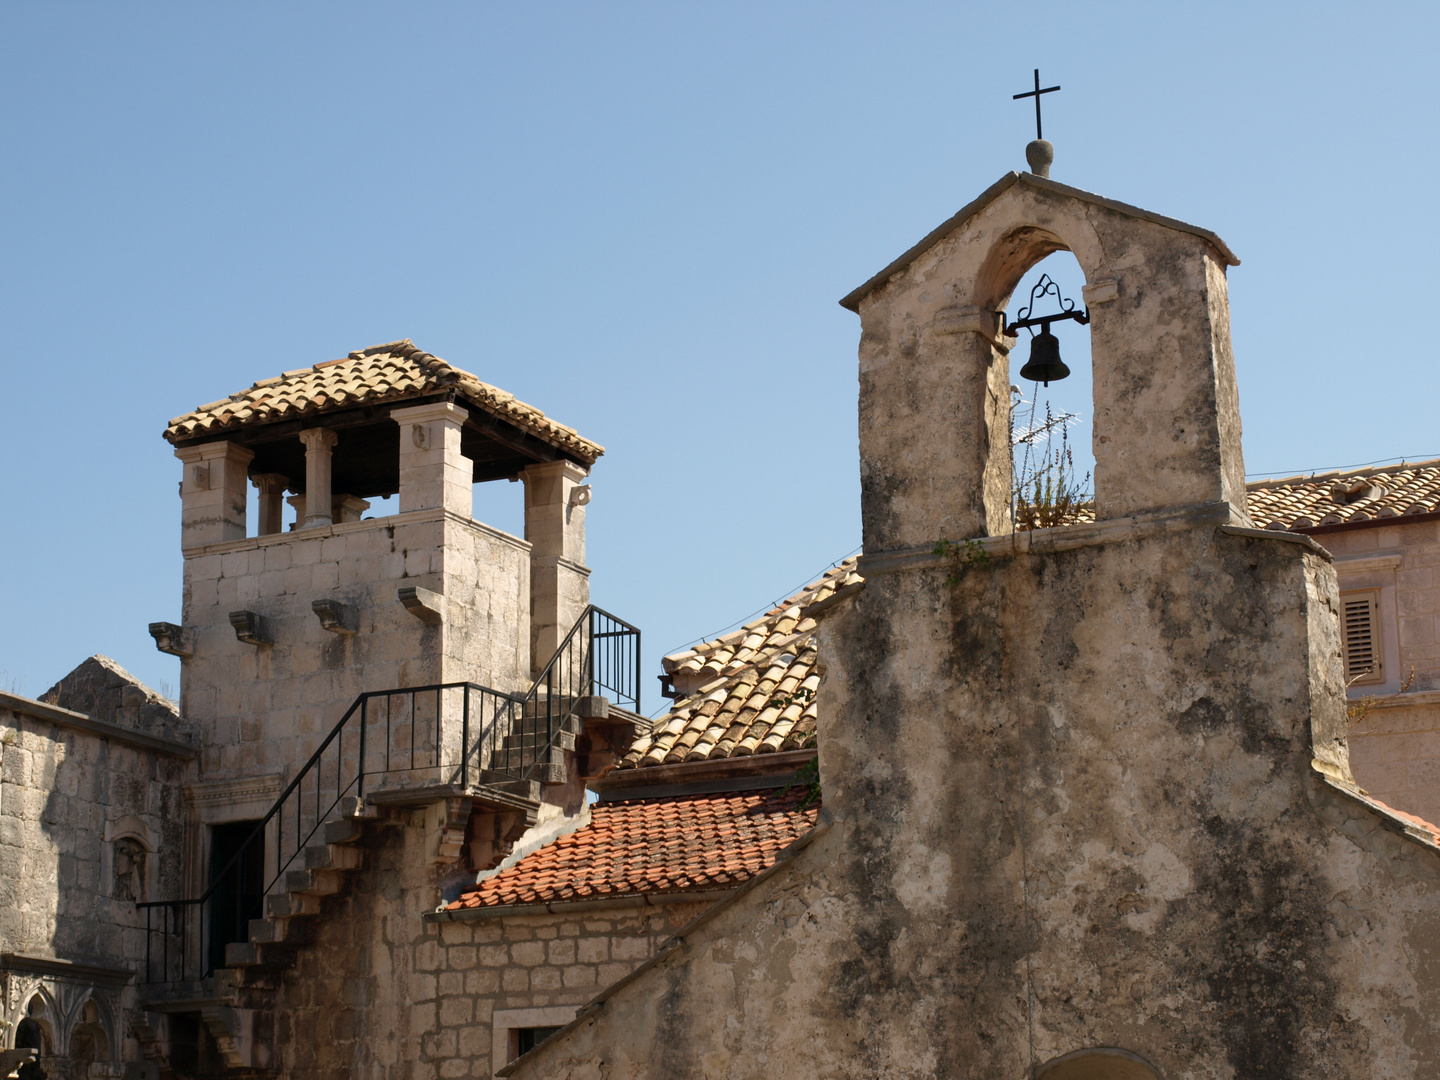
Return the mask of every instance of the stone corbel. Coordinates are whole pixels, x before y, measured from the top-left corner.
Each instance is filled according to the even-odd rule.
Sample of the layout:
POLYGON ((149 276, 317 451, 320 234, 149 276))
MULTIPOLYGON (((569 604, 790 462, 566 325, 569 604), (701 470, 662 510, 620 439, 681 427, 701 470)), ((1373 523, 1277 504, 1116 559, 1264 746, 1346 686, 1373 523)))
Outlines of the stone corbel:
POLYGON ((319 599, 312 602, 312 609, 318 618, 323 628, 330 632, 345 636, 351 636, 357 633, 358 629, 357 611, 353 606, 330 599, 319 599))
POLYGON ((932 332, 941 335, 957 335, 963 333, 976 333, 992 346, 1003 353, 1008 353, 1015 343, 1015 336, 1004 331, 1003 313, 971 305, 955 305, 938 311, 931 324, 932 332))
POLYGON ((440 625, 443 620, 444 600, 442 596, 430 590, 418 587, 400 587, 397 593, 398 598, 410 613, 427 625, 440 625))
POLYGON ((1092 307, 1110 302, 1118 298, 1119 292, 1119 284, 1118 279, 1103 279, 1084 285, 1081 291, 1087 310, 1092 307))
POLYGON ((149 623, 149 633, 155 641, 159 652, 183 658, 187 658, 193 655, 193 646, 187 633, 177 624, 166 622, 149 623))
POLYGON ((247 610, 230 612, 228 617, 239 641, 256 646, 273 645, 273 638, 264 618, 258 614, 247 610))
POLYGON ((447 865, 456 861, 463 851, 472 809, 472 799, 468 797, 451 797, 432 805, 430 822, 432 849, 431 860, 438 865, 447 865))

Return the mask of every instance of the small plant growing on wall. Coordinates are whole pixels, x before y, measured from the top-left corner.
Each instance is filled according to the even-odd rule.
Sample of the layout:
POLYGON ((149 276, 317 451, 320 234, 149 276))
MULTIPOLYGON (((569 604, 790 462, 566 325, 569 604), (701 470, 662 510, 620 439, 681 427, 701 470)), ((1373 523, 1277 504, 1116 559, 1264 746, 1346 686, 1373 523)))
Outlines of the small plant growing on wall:
POLYGON ((978 540, 968 539, 956 543, 947 539, 940 539, 931 553, 950 562, 951 569, 946 578, 946 584, 952 586, 958 584, 963 572, 971 566, 988 562, 990 558, 989 554, 978 540))

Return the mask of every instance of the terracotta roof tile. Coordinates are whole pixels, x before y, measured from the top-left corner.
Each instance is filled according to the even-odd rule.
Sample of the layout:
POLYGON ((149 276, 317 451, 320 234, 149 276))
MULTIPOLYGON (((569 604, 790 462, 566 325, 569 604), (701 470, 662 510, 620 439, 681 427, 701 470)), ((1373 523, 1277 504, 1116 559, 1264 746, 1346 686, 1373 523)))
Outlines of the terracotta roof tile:
POLYGON ((1252 518, 1259 527, 1292 530, 1440 511, 1440 458, 1431 461, 1256 481, 1247 485, 1247 507, 1252 518))
POLYGON ((529 854, 514 865, 486 879, 447 907, 453 910, 579 901, 589 897, 703 891, 735 887, 771 866, 779 852, 814 826, 819 809, 818 799, 801 809, 807 792, 798 788, 595 803, 589 824, 529 854))
POLYGON ((176 443, 201 436, 320 414, 336 409, 398 401, 452 389, 474 405, 591 465, 604 452, 602 447, 501 390, 417 347, 407 339, 350 353, 348 357, 290 371, 278 377, 260 380, 247 389, 173 419, 164 433, 167 440, 176 443))
POLYGON ((665 671, 700 677, 702 684, 633 742, 618 768, 648 767, 687 761, 712 760, 797 749, 813 744, 819 676, 815 669, 814 619, 801 619, 801 608, 830 596, 843 586, 861 581, 854 558, 845 560, 821 578, 740 629, 663 659, 665 671))

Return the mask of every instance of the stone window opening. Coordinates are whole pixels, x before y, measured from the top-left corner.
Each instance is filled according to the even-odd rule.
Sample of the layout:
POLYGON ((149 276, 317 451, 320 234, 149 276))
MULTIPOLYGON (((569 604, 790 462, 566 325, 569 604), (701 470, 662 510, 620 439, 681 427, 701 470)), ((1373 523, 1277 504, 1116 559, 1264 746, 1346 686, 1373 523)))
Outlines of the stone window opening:
POLYGON ((559 1006, 510 1009, 496 1009, 492 1012, 491 1061, 492 1070, 497 1073, 509 1063, 530 1050, 576 1018, 577 1006, 559 1006))
POLYGON ((1348 696, 1353 699, 1399 692, 1406 688, 1407 671, 1401 661, 1396 576, 1402 565, 1402 556, 1398 551, 1384 550, 1337 556, 1334 563, 1339 595, 1339 616, 1343 672, 1348 696))
POLYGON ((1382 684, 1386 681, 1383 634, 1380 616, 1380 589, 1366 589, 1341 594, 1341 623, 1345 678, 1347 687, 1382 684))
POLYGON ((520 1056, 531 1051, 543 1041, 561 1030, 561 1025, 551 1026, 531 1027, 512 1029, 512 1038, 514 1043, 512 1059, 520 1056))

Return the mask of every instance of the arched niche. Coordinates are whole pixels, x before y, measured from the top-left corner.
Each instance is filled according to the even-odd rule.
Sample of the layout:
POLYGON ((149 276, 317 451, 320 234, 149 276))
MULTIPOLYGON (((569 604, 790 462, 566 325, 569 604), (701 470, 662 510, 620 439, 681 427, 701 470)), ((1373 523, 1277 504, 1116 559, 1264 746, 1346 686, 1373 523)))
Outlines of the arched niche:
POLYGON ((1159 1070, 1137 1055, 1124 1049, 1112 1047, 1099 1047, 1075 1051, 1053 1059, 1032 1072, 1032 1080, 1164 1080, 1159 1070))
POLYGON ((1025 271, 1055 251, 1070 251, 1086 278, 1083 300, 1090 313, 1095 510, 1099 519, 1195 511, 1246 524, 1238 403, 1230 341, 1225 267, 1239 262, 1213 233, 1028 174, 1011 174, 841 302, 860 313, 860 427, 862 518, 867 552, 903 551, 950 540, 1009 531, 1010 472, 1009 417, 1010 360, 1000 312, 1025 271))
POLYGON ((72 1075, 87 1077, 91 1063, 113 1061, 114 1051, 113 1025, 107 1008, 92 995, 82 1005, 67 1038, 67 1053, 71 1063, 72 1075))

